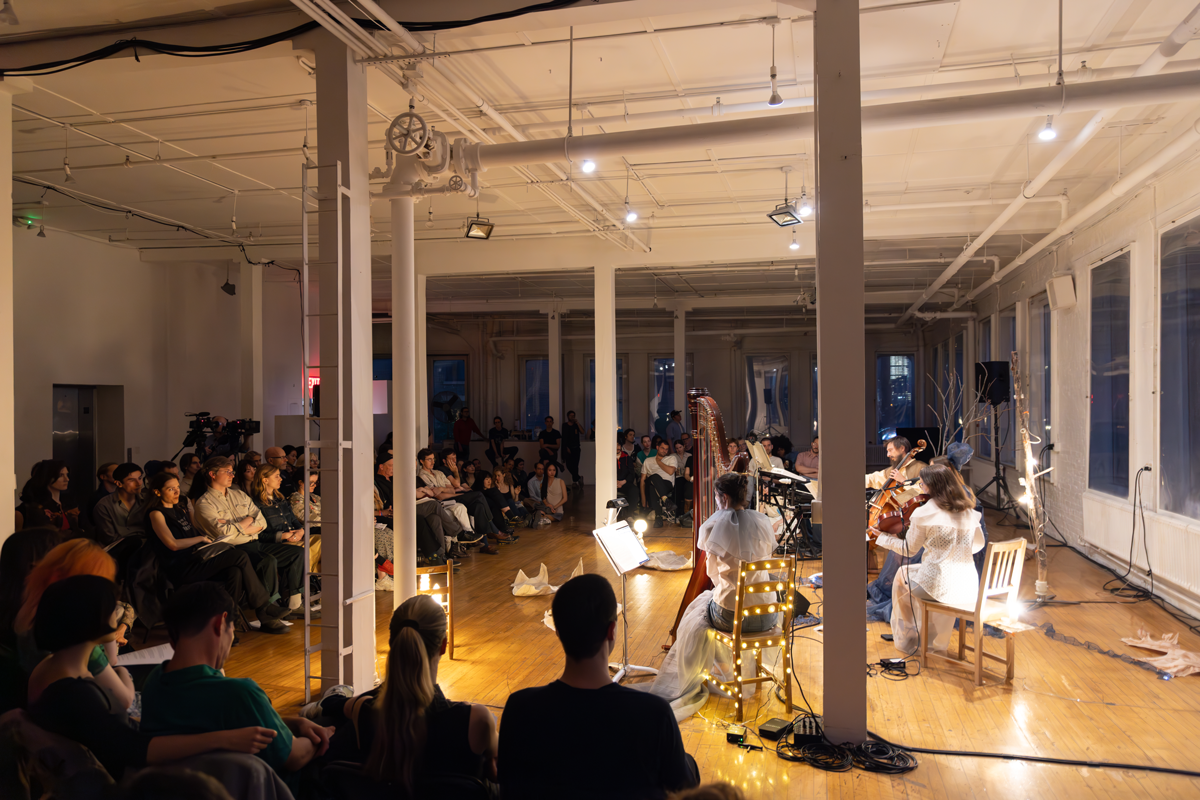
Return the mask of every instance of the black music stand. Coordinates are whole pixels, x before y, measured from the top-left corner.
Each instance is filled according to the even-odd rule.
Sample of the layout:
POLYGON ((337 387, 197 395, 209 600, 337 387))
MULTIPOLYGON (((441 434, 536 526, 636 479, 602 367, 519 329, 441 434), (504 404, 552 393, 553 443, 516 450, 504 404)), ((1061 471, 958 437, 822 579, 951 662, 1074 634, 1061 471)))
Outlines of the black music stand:
POLYGON ((1005 467, 1000 461, 999 418, 998 406, 989 402, 992 408, 993 422, 992 430, 994 438, 992 444, 994 473, 987 483, 974 492, 987 508, 1007 514, 1011 512, 1016 519, 1016 527, 1028 529, 1029 525, 1022 517, 1019 503, 1013 496, 1008 487, 1005 472, 1005 467), (994 485, 996 486, 997 500, 996 504, 989 504, 982 499, 985 491, 994 485))
POLYGON ((658 675, 658 669, 631 664, 629 660, 628 627, 626 591, 626 576, 628 572, 638 568, 649 560, 649 556, 641 542, 625 521, 608 524, 601 528, 594 530, 593 534, 614 570, 621 578, 621 608, 620 615, 622 623, 623 649, 621 661, 611 665, 610 668, 616 667, 617 671, 613 678, 613 683, 619 683, 624 679, 638 674, 647 676, 658 675))

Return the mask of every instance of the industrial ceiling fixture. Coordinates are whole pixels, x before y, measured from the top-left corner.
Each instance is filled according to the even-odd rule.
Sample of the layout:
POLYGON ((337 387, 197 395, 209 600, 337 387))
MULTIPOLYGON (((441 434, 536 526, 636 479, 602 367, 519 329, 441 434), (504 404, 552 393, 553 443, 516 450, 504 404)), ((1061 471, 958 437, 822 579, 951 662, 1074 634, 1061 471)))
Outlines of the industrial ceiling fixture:
POLYGON ((624 202, 625 216, 625 222, 630 223, 635 222, 638 218, 638 213, 630 207, 629 198, 629 193, 630 171, 627 164, 627 180, 626 193, 624 202))
POLYGON ((76 181, 71 173, 69 162, 69 133, 71 126, 67 123, 64 127, 64 157, 63 161, 64 173, 64 183, 73 185, 76 181))
POLYGON ((464 238, 482 240, 490 239, 495 225, 486 218, 482 218, 479 213, 479 195, 476 196, 477 203, 476 216, 466 221, 464 232, 464 238))
POLYGON ((768 106, 775 107, 782 105, 783 100, 778 92, 777 83, 777 71, 775 63, 775 28, 778 24, 779 20, 775 19, 767 22, 772 31, 772 62, 770 71, 771 94, 768 100, 768 106))
POLYGON ((44 223, 47 216, 48 204, 43 198, 42 203, 41 221, 39 225, 39 230, 37 234, 37 238, 46 238, 45 227, 44 223))
POLYGON ((4 0, 0 6, 0 24, 14 25, 19 25, 19 21, 12 6, 12 0, 4 0))
POLYGON ((1052 122, 1053 116, 1048 114, 1045 126, 1038 134, 1038 138, 1042 141, 1050 141, 1055 139, 1057 134, 1053 127, 1052 122))
POLYGON ((797 234, 795 228, 793 228, 792 240, 788 248, 794 251, 798 250, 800 246, 797 239, 797 234))
POLYGON ((779 205, 767 215, 774 223, 781 227, 786 227, 803 223, 802 216, 793 204, 787 200, 787 176, 792 171, 792 167, 786 166, 781 169, 785 176, 785 189, 784 202, 779 205))
POLYGON ((236 294, 236 286, 229 281, 229 267, 227 263, 227 277, 225 283, 219 288, 228 295, 233 296, 236 294))

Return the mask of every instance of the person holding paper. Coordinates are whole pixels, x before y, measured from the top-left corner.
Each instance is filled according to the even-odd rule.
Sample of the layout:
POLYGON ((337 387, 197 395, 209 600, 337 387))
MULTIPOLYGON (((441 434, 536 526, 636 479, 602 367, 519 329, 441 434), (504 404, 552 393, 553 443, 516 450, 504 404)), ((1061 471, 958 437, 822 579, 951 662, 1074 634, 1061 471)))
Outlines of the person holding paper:
POLYGON ((233 598, 244 601, 246 606, 254 609, 264 632, 278 634, 286 633, 288 628, 279 620, 288 614, 289 610, 272 603, 246 554, 227 544, 216 544, 193 525, 191 514, 178 505, 180 493, 179 479, 170 473, 160 472, 151 479, 146 521, 154 535, 151 541, 157 560, 172 583, 177 586, 204 581, 219 583, 233 598))

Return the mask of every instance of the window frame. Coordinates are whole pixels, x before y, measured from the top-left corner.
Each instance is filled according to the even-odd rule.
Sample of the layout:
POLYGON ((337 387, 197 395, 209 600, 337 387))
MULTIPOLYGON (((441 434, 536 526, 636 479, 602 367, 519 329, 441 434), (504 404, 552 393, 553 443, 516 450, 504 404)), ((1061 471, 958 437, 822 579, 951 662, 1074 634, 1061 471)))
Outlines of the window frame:
MULTIPOLYGON (((1038 396, 1045 402, 1049 402, 1050 414, 1042 419, 1046 428, 1040 432, 1042 444, 1032 445, 1034 458, 1046 443, 1054 443, 1053 435, 1056 428, 1056 416, 1058 409, 1056 394, 1059 388, 1059 382, 1056 378, 1056 354, 1057 315, 1049 304, 1048 291, 1039 293, 1028 299, 1026 349, 1023 358, 1030 396, 1033 392, 1033 345, 1035 340, 1033 332, 1037 323, 1037 312, 1043 302, 1049 321, 1049 329, 1045 334, 1044 348, 1049 350, 1049 366, 1050 390, 1047 394, 1042 386, 1038 396)), ((1052 469, 1039 478, 1051 484, 1056 483, 1055 477, 1056 471, 1052 469)), ((1055 443, 1055 449, 1048 453, 1053 465, 1053 456, 1062 454, 1055 443)), ((1038 472, 1045 469, 1039 458, 1038 472)))
MULTIPOLYGON (((788 402, 783 410, 779 411, 781 435, 792 438, 791 429, 792 381, 792 355, 791 351, 777 350, 773 351, 757 349, 751 352, 741 351, 740 356, 740 365, 742 373, 742 390, 749 392, 750 366, 747 360, 751 358, 782 359, 785 366, 787 397, 788 402)), ((743 396, 744 403, 738 418, 748 422, 749 404, 743 396)), ((776 394, 775 408, 779 409, 778 394, 779 389, 778 384, 775 388, 776 394)))
POLYGON ((879 398, 880 391, 878 378, 879 372, 879 358, 884 357, 894 357, 901 356, 908 357, 912 362, 912 420, 911 425, 905 427, 919 427, 917 400, 918 390, 920 383, 924 379, 917 375, 918 361, 918 353, 911 349, 888 349, 875 352, 872 367, 872 372, 874 384, 872 396, 873 413, 872 436, 868 438, 879 444, 883 444, 881 437, 879 398))
MULTIPOLYGON (((662 359, 674 360, 675 354, 671 352, 659 355, 654 351, 649 351, 647 355, 647 386, 648 394, 646 398, 647 405, 643 407, 647 414, 642 430, 649 432, 652 437, 657 432, 654 425, 654 420, 650 415, 650 407, 649 402, 654 396, 654 366, 656 361, 662 359)), ((694 382, 694 364, 693 353, 689 351, 685 353, 684 397, 672 396, 676 408, 682 411, 685 417, 688 413, 686 391, 694 382)), ((673 396, 676 392, 674 369, 673 364, 673 396)), ((690 422, 685 422, 685 427, 690 428, 690 422)))
MULTIPOLYGON (((595 351, 583 353, 584 393, 584 418, 583 422, 585 430, 589 430, 593 421, 591 416, 595 390, 593 381, 591 377, 593 363, 596 359, 595 351)), ((616 359, 620 373, 618 377, 621 381, 621 396, 618 411, 618 427, 623 430, 626 426, 621 418, 628 415, 629 403, 630 375, 629 376, 630 358, 628 353, 616 353, 616 359)))
MULTIPOLYGON (((527 432, 532 439, 534 435, 534 427, 525 428, 526 420, 526 400, 528 396, 528 380, 527 361, 545 361, 547 365, 546 373, 547 393, 549 399, 549 354, 540 355, 531 353, 519 355, 520 373, 520 392, 519 413, 522 426, 521 430, 527 432)), ((549 402, 548 398, 546 412, 538 422, 544 422, 544 416, 550 415, 549 402)), ((555 420, 557 430, 561 430, 559 420, 555 420)))
POLYGON ((1130 313, 1129 353, 1132 360, 1134 353, 1134 270, 1135 260, 1134 245, 1130 243, 1085 266, 1087 294, 1087 318, 1085 328, 1085 346, 1087 381, 1087 396, 1089 400, 1089 410, 1084 419, 1084 492, 1124 503, 1131 502, 1134 479, 1132 472, 1135 442, 1132 433, 1134 407, 1130 396, 1128 413, 1130 429, 1128 448, 1127 491, 1124 496, 1113 494, 1090 486, 1092 415, 1090 411, 1091 384, 1092 328, 1092 312, 1095 293, 1093 275, 1095 269, 1125 254, 1129 254, 1130 313))
POLYGON ((1011 319, 1012 341, 1012 349, 1004 353, 1002 357, 994 360, 1006 362, 1009 366, 1009 408, 1000 416, 1001 430, 1007 425, 1008 440, 1006 445, 1000 448, 1000 463, 1017 471, 1022 460, 1018 454, 1017 442, 1019 435, 1014 389, 1011 371, 1011 355, 1015 350, 1024 361, 1024 355, 1020 353, 1021 337, 1018 327, 1019 322, 1016 303, 1000 311, 996 315, 1002 327, 1006 327, 1011 319))
MULTIPOLYGON (((434 364, 439 361, 462 361, 464 366, 463 399, 466 408, 470 408, 471 360, 469 354, 430 354, 426 353, 426 396, 424 400, 424 412, 428 426, 427 430, 430 436, 434 436, 435 424, 430 404, 435 393, 434 386, 434 364)), ((446 439, 435 439, 433 440, 440 446, 446 439)), ((393 370, 393 381, 396 376, 393 370)))

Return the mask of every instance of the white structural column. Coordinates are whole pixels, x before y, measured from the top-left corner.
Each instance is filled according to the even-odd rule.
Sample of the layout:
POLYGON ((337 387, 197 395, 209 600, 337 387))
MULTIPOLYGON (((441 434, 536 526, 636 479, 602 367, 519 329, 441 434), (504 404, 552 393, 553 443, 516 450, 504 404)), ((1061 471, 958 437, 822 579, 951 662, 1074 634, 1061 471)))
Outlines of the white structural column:
POLYGON ((414 220, 414 199, 408 198, 391 198, 392 236, 392 368, 394 463, 397 477, 394 484, 394 607, 416 593, 416 504, 415 481, 409 477, 414 468, 414 459, 418 450, 416 374, 418 350, 414 220))
POLYGON ((561 431, 564 424, 562 410, 562 353, 561 322, 559 309, 555 306, 548 310, 548 333, 549 399, 548 414, 554 418, 556 428, 561 431))
MULTIPOLYGON (((15 391, 14 291, 13 225, 0 226, 0 519, 6 522, 0 526, 0 546, 11 531, 10 523, 15 519, 17 480, 15 462, 15 391)), ((7 187, 0 195, 1 210, 4 219, 12 219, 12 114, 12 95, 32 91, 32 82, 24 78, 0 80, 0 186, 7 187)))
POLYGON ((416 400, 415 411, 417 418, 417 448, 429 447, 428 376, 427 335, 427 276, 419 273, 416 277, 416 339, 417 343, 416 360, 416 400))
MULTIPOLYGON (((263 266, 258 263, 247 263, 243 261, 239 268, 241 277, 237 288, 239 300, 241 345, 241 416, 262 422, 264 389, 263 372, 263 338, 262 317, 263 297, 262 292, 263 266)), ((247 445, 252 449, 260 449, 265 445, 266 437, 261 434, 256 437, 247 437, 247 445)))
POLYGON ((336 625, 340 615, 341 629, 324 628, 321 667, 323 676, 354 687, 356 693, 372 688, 375 680, 374 529, 372 498, 374 468, 373 461, 371 249, 370 245, 367 134, 367 85, 365 71, 341 42, 325 31, 312 34, 318 65, 316 76, 319 156, 319 279, 322 418, 321 433, 321 468, 339 467, 337 475, 323 473, 323 570, 336 563, 337 577, 323 579, 322 625, 336 625))
POLYGON ((817 0, 813 32, 814 48, 816 113, 815 152, 819 202, 816 210, 818 399, 821 446, 820 488, 824 535, 825 635, 823 683, 825 729, 831 741, 858 743, 866 738, 866 622, 862 588, 865 577, 863 478, 865 471, 865 377, 861 359, 865 351, 861 133, 859 12, 857 0, 817 0))
MULTIPOLYGON (((675 309, 673 325, 674 369, 674 399, 675 407, 683 412, 681 422, 686 430, 690 428, 690 415, 686 406, 688 389, 686 368, 686 308, 681 306, 675 309)), ((672 442, 672 453, 674 446, 672 442)))
POLYGON ((615 271, 611 265, 594 267, 595 327, 595 423, 596 431, 595 450, 596 454, 595 477, 596 525, 602 525, 607 516, 606 503, 617 497, 616 462, 615 458, 617 438, 616 321, 615 271))

